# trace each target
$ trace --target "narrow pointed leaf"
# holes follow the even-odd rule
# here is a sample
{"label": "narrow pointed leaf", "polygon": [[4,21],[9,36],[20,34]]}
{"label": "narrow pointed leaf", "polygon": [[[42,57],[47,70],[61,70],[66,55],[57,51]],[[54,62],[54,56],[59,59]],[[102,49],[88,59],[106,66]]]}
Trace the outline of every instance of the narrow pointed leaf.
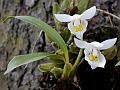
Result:
{"label": "narrow pointed leaf", "polygon": [[24,65],[32,62],[35,61],[45,58],[52,55],[53,57],[53,54],[51,54],[43,52],[38,52],[40,53],[35,53],[23,55],[19,55],[14,57],[9,63],[7,67],[7,69],[5,73],[6,74],[13,70],[14,69],[22,65]]}
{"label": "narrow pointed leaf", "polygon": [[57,31],[50,26],[44,22],[40,20],[37,18],[29,16],[15,16],[15,18],[19,19],[26,22],[31,24],[37,27],[38,28],[43,30],[50,38],[52,40],[57,43],[57,44],[63,51],[65,55],[66,60],[68,61],[69,59],[67,47],[63,39],[58,33]]}
{"label": "narrow pointed leaf", "polygon": [[53,14],[57,14],[60,10],[60,7],[58,3],[56,2],[54,2],[53,7]]}

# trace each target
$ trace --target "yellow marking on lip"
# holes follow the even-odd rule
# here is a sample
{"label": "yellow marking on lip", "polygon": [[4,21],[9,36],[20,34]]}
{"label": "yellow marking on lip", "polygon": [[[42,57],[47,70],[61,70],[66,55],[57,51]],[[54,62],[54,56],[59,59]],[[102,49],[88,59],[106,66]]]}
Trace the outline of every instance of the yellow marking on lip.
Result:
{"label": "yellow marking on lip", "polygon": [[73,27],[75,32],[77,32],[81,31],[79,32],[83,31],[83,25],[81,21],[80,20],[80,24],[78,26],[74,26],[73,24]]}
{"label": "yellow marking on lip", "polygon": [[[92,49],[92,52],[90,52],[90,54],[89,54],[89,58],[91,61],[98,61],[98,57],[99,57],[99,52],[97,53],[97,55],[93,55],[93,49]],[[98,51],[98,50],[97,51]]]}
{"label": "yellow marking on lip", "polygon": [[92,61],[98,61],[98,56],[95,56],[91,53],[90,52],[89,59]]}

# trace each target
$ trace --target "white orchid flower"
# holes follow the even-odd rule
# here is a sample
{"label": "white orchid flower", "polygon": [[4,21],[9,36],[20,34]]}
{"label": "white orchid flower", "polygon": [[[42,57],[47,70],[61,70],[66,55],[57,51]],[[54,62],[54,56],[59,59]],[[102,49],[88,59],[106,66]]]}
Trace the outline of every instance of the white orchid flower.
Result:
{"label": "white orchid flower", "polygon": [[74,39],[75,43],[77,47],[82,48],[84,48],[85,60],[89,62],[87,63],[92,67],[90,68],[94,69],[98,67],[102,67],[103,69],[106,63],[106,60],[104,56],[100,51],[100,50],[104,50],[109,48],[113,46],[116,42],[117,38],[111,39],[106,40],[100,43],[95,41],[90,43],[89,43],[85,41],[79,40],[75,38]]}
{"label": "white orchid flower", "polygon": [[77,38],[82,39],[83,39],[83,34],[86,30],[88,23],[87,19],[90,19],[95,15],[96,11],[96,6],[91,7],[90,9],[88,9],[85,11],[80,15],[76,14],[72,16],[65,14],[55,14],[56,19],[61,22],[68,22],[68,28],[72,34],[76,35]]}

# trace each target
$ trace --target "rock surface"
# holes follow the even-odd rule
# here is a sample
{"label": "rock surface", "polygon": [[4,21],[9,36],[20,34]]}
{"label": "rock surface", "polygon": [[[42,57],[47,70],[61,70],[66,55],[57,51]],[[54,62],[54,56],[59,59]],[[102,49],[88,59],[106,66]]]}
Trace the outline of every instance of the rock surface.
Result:
{"label": "rock surface", "polygon": [[[6,69],[8,63],[15,55],[26,54],[30,53],[33,51],[33,47],[35,43],[36,42],[35,49],[34,47],[34,52],[42,51],[46,51],[44,50],[47,46],[45,39],[43,38],[44,36],[43,34],[38,38],[40,32],[41,31],[36,28],[32,26],[22,22],[18,20],[12,19],[9,24],[4,25],[0,25],[0,73],[1,71],[0,78],[0,90],[40,90],[39,82],[39,78],[42,73],[38,71],[37,65],[42,62],[40,61],[29,64],[25,69],[25,66],[20,67],[14,70],[10,73],[6,75],[3,75],[3,74]],[[38,18],[44,20],[42,21],[48,22],[52,19],[51,14],[52,16],[52,6],[53,0],[1,0],[0,3],[0,18],[2,19],[7,16],[12,15],[27,15],[34,16]],[[46,49],[49,50],[49,48]],[[49,11],[49,15],[48,13]],[[35,41],[37,40],[37,42]]]}

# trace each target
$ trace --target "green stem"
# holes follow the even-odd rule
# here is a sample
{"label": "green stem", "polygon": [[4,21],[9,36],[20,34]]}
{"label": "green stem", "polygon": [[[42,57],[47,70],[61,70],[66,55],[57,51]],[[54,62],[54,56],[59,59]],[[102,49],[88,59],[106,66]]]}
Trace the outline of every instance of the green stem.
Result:
{"label": "green stem", "polygon": [[[75,74],[80,63],[81,57],[83,53],[83,49],[80,49],[78,56],[73,66],[71,71],[71,75],[69,76],[73,77]],[[81,62],[82,62],[82,61],[81,60]]]}
{"label": "green stem", "polygon": [[80,49],[78,56],[73,66],[73,68],[78,67],[76,66],[80,66],[79,65],[83,51],[83,49]]}

